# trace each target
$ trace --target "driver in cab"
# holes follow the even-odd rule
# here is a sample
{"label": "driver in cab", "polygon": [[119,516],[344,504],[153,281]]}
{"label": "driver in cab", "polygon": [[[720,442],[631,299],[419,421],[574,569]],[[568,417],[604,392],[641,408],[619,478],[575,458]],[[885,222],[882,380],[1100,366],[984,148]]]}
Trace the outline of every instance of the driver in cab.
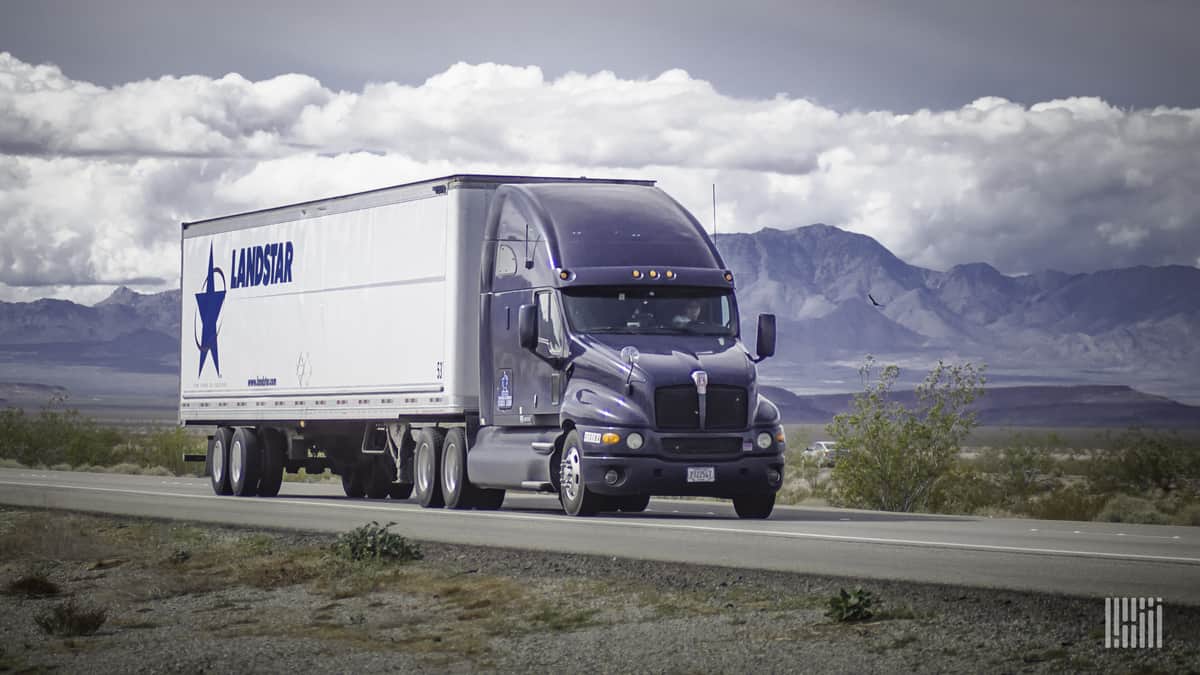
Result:
{"label": "driver in cab", "polygon": [[684,328],[692,325],[698,322],[702,311],[703,305],[700,299],[696,298],[690,298],[685,301],[680,313],[673,317],[671,325],[675,328]]}

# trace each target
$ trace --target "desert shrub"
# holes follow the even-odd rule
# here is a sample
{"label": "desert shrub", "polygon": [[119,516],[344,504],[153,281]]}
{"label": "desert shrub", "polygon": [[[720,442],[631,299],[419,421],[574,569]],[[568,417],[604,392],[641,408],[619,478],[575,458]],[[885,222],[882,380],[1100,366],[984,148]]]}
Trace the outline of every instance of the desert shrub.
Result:
{"label": "desert shrub", "polygon": [[1052,455],[1053,449],[1062,444],[1053,433],[1040,440],[1030,435],[1016,434],[1003,446],[984,450],[978,466],[987,473],[1002,501],[999,505],[1015,511],[1022,511],[1029,499],[1059,487],[1062,472]]}
{"label": "desert shrub", "polygon": [[33,573],[10,581],[5,587],[5,592],[11,595],[19,595],[29,597],[43,597],[57,595],[60,591],[59,586],[41,573]]}
{"label": "desert shrub", "polygon": [[868,620],[874,616],[873,604],[875,599],[870,591],[866,591],[861,587],[856,587],[851,592],[843,588],[829,599],[826,616],[838,622],[851,622]]}
{"label": "desert shrub", "polygon": [[376,521],[372,522],[340,535],[333,546],[335,553],[342,557],[353,561],[376,560],[385,560],[403,562],[423,559],[423,555],[419,547],[401,535],[391,532],[389,528],[393,526],[394,522],[381,526]]}
{"label": "desert shrub", "polygon": [[1118,436],[1112,449],[1094,455],[1089,477],[1099,491],[1119,491],[1135,494],[1154,489],[1169,492],[1180,489],[1192,492],[1200,491],[1200,448],[1193,447],[1175,432],[1155,432],[1135,429]]}
{"label": "desert shrub", "polygon": [[100,426],[75,410],[44,409],[35,416],[28,415],[22,410],[10,408],[0,412],[0,456],[14,459],[26,465],[54,465],[64,463],[74,466],[85,463],[103,464],[111,463],[115,446],[121,442],[121,434],[115,430]]}
{"label": "desert shrub", "polygon": [[824,496],[828,490],[827,481],[820,481],[820,463],[818,459],[814,457],[801,454],[796,463],[797,471],[813,495],[820,496]]}
{"label": "desert shrub", "polygon": [[181,459],[185,453],[202,454],[206,452],[207,446],[206,440],[203,436],[197,435],[182,427],[173,428],[144,433],[131,438],[123,459],[147,467],[164,467],[176,475],[194,472],[194,467],[190,467]]}
{"label": "desert shrub", "polygon": [[[911,411],[892,398],[892,389],[900,373],[898,366],[888,365],[880,371],[877,382],[866,385],[864,392],[854,397],[851,411],[837,415],[827,429],[839,447],[849,452],[847,456],[839,460],[832,473],[836,500],[845,505],[891,511],[909,512],[925,507],[935,484],[952,469],[964,439],[975,425],[974,415],[966,409],[981,393],[984,382],[983,369],[970,364],[948,366],[940,361],[915,390],[916,404]],[[869,381],[874,367],[874,360],[869,358],[860,371],[865,383]]]}
{"label": "desert shrub", "polygon": [[776,495],[777,502],[781,504],[797,504],[802,502],[813,494],[796,478],[785,479],[785,481],[783,485]]}
{"label": "desert shrub", "polygon": [[1068,520],[1089,521],[1094,519],[1104,505],[1108,495],[1091,493],[1086,484],[1077,483],[1064,486],[1028,501],[1024,510],[1024,514],[1034,518],[1053,520]]}
{"label": "desert shrub", "polygon": [[930,494],[926,506],[929,511],[943,513],[973,514],[988,508],[993,508],[1004,502],[1003,494],[992,480],[971,463],[958,462],[939,479]]}
{"label": "desert shrub", "polygon": [[1200,526],[1200,504],[1191,504],[1179,510],[1172,519],[1173,523],[1179,525]]}
{"label": "desert shrub", "polygon": [[87,607],[80,605],[69,599],[46,612],[40,614],[35,617],[35,622],[46,634],[69,637],[94,634],[105,622],[107,618],[107,611],[102,608]]}
{"label": "desert shrub", "polygon": [[1149,524],[1167,524],[1171,522],[1171,517],[1158,509],[1154,501],[1123,494],[1118,494],[1107,500],[1094,520],[1109,522]]}

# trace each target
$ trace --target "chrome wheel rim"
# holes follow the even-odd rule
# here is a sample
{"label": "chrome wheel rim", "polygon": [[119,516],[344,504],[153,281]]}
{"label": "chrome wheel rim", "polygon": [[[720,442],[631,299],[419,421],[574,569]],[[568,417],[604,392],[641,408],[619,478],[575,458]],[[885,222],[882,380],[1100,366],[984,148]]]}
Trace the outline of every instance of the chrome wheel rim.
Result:
{"label": "chrome wheel rim", "polygon": [[569,501],[574,502],[578,497],[580,491],[581,471],[578,447],[572,446],[567,449],[561,464],[560,480],[564,496]]}
{"label": "chrome wheel rim", "polygon": [[417,476],[418,487],[423,494],[430,490],[432,479],[432,462],[428,461],[430,447],[428,443],[422,443],[418,449]]}
{"label": "chrome wheel rim", "polygon": [[242,442],[235,440],[232,445],[230,451],[230,476],[232,481],[236,483],[241,480],[242,470]]}
{"label": "chrome wheel rim", "polygon": [[223,442],[217,440],[214,441],[212,463],[212,476],[215,482],[219,483],[224,479],[225,463],[225,455]]}
{"label": "chrome wheel rim", "polygon": [[447,444],[447,449],[443,461],[444,484],[447,492],[452,493],[456,492],[458,484],[459,461],[456,444]]}

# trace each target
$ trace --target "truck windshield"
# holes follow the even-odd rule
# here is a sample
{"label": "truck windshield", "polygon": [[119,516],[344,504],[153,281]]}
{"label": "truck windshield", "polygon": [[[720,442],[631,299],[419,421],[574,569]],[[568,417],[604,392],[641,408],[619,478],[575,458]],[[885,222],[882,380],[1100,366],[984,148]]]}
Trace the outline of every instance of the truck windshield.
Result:
{"label": "truck windshield", "polygon": [[731,294],[721,289],[680,287],[676,288],[648,287],[621,288],[600,287],[563,290],[563,300],[569,325],[573,331],[580,333],[672,334],[707,335],[733,337],[737,335],[737,320]]}

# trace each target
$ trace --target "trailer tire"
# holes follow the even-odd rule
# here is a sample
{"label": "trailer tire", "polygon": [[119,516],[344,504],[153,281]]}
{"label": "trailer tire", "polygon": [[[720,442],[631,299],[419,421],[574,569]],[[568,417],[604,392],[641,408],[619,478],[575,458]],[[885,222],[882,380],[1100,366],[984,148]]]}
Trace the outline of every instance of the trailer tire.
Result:
{"label": "trailer tire", "polygon": [[208,463],[211,468],[210,474],[210,481],[214,494],[222,496],[231,494],[231,490],[228,477],[229,453],[229,445],[232,434],[230,429],[226,427],[219,427],[210,440],[208,451]]}
{"label": "trailer tire", "polygon": [[566,513],[572,516],[590,516],[596,514],[603,505],[603,497],[588,490],[582,474],[583,464],[582,445],[577,431],[573,430],[567,434],[564,442],[560,464],[560,487],[559,491],[560,501]]}
{"label": "trailer tire", "polygon": [[490,511],[498,510],[502,506],[505,496],[505,490],[501,489],[488,489],[479,489],[475,505],[475,509]]}
{"label": "trailer tire", "polygon": [[478,500],[478,490],[470,483],[467,468],[467,457],[466,434],[462,428],[453,428],[447,432],[443,441],[440,476],[443,499],[446,507],[461,510],[474,508]]}
{"label": "trailer tire", "polygon": [[408,500],[413,494],[414,484],[410,482],[406,483],[393,483],[389,488],[389,498],[396,500]]}
{"label": "trailer tire", "polygon": [[359,471],[365,472],[364,479],[366,496],[373,499],[384,499],[388,496],[391,486],[396,474],[394,462],[385,454],[375,456],[370,462],[359,465]]}
{"label": "trailer tire", "polygon": [[258,489],[258,495],[262,497],[274,497],[278,495],[283,481],[284,466],[286,461],[286,437],[280,430],[273,428],[264,428],[258,436],[261,444],[262,462],[261,477]]}
{"label": "trailer tire", "polygon": [[366,493],[363,473],[358,467],[356,463],[350,463],[342,467],[341,480],[344,493],[346,497],[356,499],[364,497]]}
{"label": "trailer tire", "polygon": [[767,519],[772,513],[776,498],[774,493],[768,494],[754,494],[737,496],[733,498],[734,508],[740,519]]}
{"label": "trailer tire", "polygon": [[257,435],[252,428],[240,427],[234,431],[229,448],[229,478],[230,486],[234,494],[241,497],[256,496],[261,478],[261,455]]}
{"label": "trailer tire", "polygon": [[415,477],[415,493],[421,506],[427,508],[441,508],[444,504],[440,475],[440,458],[443,440],[443,431],[431,426],[420,430],[414,451]]}

